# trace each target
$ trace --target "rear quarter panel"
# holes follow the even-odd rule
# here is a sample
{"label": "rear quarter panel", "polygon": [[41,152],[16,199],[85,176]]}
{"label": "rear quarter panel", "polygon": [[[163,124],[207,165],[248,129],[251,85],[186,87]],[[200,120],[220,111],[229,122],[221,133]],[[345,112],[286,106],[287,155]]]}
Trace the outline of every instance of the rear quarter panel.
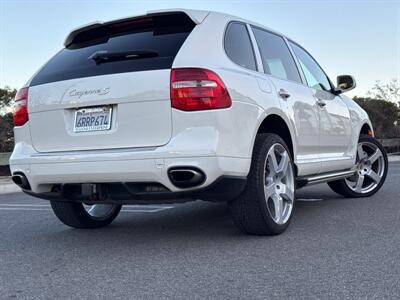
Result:
{"label": "rear quarter panel", "polygon": [[[260,125],[267,115],[272,113],[283,115],[276,94],[276,90],[272,83],[258,72],[244,68],[231,61],[225,53],[224,44],[224,33],[229,22],[239,20],[226,14],[210,13],[200,25],[196,26],[179,51],[173,64],[173,68],[196,67],[210,69],[220,76],[228,90],[232,101],[232,107],[227,109],[203,112],[192,112],[188,113],[173,111],[173,127],[185,128],[190,124],[191,130],[205,130],[214,131],[218,136],[216,148],[216,155],[238,157],[251,158],[255,136]],[[176,118],[179,113],[181,117]]]}

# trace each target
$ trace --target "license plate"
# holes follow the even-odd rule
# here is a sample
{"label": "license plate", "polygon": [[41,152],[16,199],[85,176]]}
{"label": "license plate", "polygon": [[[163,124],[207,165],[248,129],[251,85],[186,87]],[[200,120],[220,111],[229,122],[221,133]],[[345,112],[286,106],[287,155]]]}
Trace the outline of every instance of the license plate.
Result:
{"label": "license plate", "polygon": [[75,111],[74,132],[84,132],[101,131],[110,130],[111,128],[112,106],[102,106],[104,107],[99,107],[85,108]]}

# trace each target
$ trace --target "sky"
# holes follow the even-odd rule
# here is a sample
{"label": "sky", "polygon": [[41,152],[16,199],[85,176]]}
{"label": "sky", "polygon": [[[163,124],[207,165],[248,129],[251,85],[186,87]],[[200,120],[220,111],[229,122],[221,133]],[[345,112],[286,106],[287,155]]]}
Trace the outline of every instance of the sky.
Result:
{"label": "sky", "polygon": [[122,0],[112,1],[74,0],[66,1],[52,0],[23,1],[0,0],[0,87],[9,86],[13,88],[19,88],[50,58],[62,48],[65,38],[72,29],[81,25],[98,20],[104,21],[133,15],[144,14],[146,11],[165,8],[187,8],[220,11],[254,21],[281,32],[299,43],[313,55],[328,74],[332,81],[336,83],[336,76],[342,74],[351,74],[357,79],[357,88],[349,93],[350,96],[358,95],[363,96],[371,89],[375,81],[387,82],[394,78],[400,80],[400,0],[387,1],[383,0],[345,0],[327,1],[322,0],[240,1],[234,0],[226,1],[210,0],[196,1],[128,1]]}

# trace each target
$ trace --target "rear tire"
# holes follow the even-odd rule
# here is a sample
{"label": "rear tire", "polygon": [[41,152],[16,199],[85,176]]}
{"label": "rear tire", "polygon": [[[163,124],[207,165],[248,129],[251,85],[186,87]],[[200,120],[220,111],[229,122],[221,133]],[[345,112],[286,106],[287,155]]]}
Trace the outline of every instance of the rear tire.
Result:
{"label": "rear tire", "polygon": [[388,167],[388,161],[386,152],[382,145],[374,138],[367,135],[361,135],[359,141],[357,150],[356,165],[357,169],[354,175],[348,178],[330,182],[328,182],[329,187],[335,192],[345,197],[351,198],[368,197],[378,192],[384,183],[387,175]]}
{"label": "rear tire", "polygon": [[81,203],[75,202],[71,202],[51,201],[51,206],[55,215],[56,215],[61,222],[68,226],[75,228],[96,228],[103,227],[108,225],[116,218],[120,211],[122,206],[114,204],[96,204],[91,206],[87,208]]}
{"label": "rear tire", "polygon": [[288,148],[284,141],[277,135],[268,133],[257,135],[254,147],[251,166],[245,189],[241,195],[228,203],[232,218],[236,226],[243,232],[256,235],[276,235],[285,231],[289,224],[293,216],[295,200],[295,176],[293,162]]}

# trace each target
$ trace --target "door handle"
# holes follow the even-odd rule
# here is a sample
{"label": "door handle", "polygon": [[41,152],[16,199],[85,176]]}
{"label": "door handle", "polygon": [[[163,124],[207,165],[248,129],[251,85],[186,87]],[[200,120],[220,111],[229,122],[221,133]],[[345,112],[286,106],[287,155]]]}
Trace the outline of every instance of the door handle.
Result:
{"label": "door handle", "polygon": [[322,108],[324,108],[326,106],[326,102],[321,100],[317,99],[317,105],[321,107]]}
{"label": "door handle", "polygon": [[282,89],[280,89],[278,93],[281,98],[285,100],[289,98],[290,96],[290,95],[286,90]]}

